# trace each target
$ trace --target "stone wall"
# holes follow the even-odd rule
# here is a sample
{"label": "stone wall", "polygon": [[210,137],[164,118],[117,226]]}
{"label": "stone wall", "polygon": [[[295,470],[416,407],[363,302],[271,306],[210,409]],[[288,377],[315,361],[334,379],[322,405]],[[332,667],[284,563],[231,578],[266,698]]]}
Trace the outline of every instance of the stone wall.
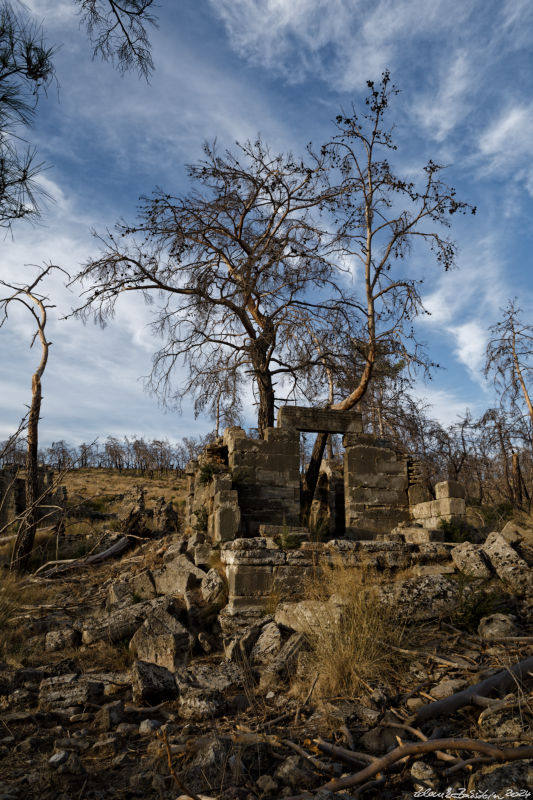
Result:
{"label": "stone wall", "polygon": [[406,459],[399,456],[389,443],[369,435],[359,434],[346,434],[342,442],[345,448],[344,461],[345,520],[347,538],[358,539],[373,539],[378,534],[389,532],[401,522],[409,520],[409,512],[407,491],[408,487],[408,472]]}
{"label": "stone wall", "polygon": [[[441,519],[450,522],[466,522],[465,488],[455,480],[439,482],[435,486],[435,499],[428,500],[412,504],[410,508],[411,519],[425,528],[437,528]],[[418,499],[415,492],[410,490],[413,499]]]}

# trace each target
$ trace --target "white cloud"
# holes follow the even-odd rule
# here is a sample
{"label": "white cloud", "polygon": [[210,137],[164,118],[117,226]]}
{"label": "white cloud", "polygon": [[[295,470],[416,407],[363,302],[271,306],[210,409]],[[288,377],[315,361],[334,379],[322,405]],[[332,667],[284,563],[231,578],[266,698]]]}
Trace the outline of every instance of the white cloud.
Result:
{"label": "white cloud", "polygon": [[450,326],[447,329],[455,340],[454,354],[460,363],[466,367],[473,380],[484,386],[483,370],[485,358],[485,350],[488,337],[488,332],[485,325],[476,320],[472,320],[461,324]]}
{"label": "white cloud", "polygon": [[528,104],[515,104],[510,106],[501,113],[498,118],[491,123],[479,139],[478,154],[481,165],[481,170],[484,175],[495,175],[520,182],[524,182],[529,193],[533,196],[533,139],[531,135],[533,124],[533,103]]}

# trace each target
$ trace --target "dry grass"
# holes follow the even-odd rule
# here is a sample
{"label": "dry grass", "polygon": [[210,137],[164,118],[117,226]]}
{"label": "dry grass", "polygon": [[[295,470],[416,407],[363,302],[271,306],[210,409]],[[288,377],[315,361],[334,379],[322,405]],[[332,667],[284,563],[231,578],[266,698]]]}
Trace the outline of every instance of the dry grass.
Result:
{"label": "dry grass", "polygon": [[0,595],[0,660],[18,663],[24,658],[31,655],[27,633],[23,626],[17,624],[16,617],[28,609],[43,605],[50,601],[51,592],[49,587],[12,574],[5,570],[1,576]]}
{"label": "dry grass", "polygon": [[403,657],[393,648],[399,647],[404,635],[404,626],[396,618],[394,609],[377,602],[377,582],[384,579],[373,572],[336,565],[322,567],[307,588],[307,599],[317,601],[316,612],[312,613],[307,634],[309,652],[306,657],[305,670],[308,682],[318,675],[314,696],[330,697],[334,696],[355,697],[369,684],[375,685],[380,682],[388,684],[398,677]]}
{"label": "dry grass", "polygon": [[148,473],[143,476],[133,472],[92,468],[73,470],[67,474],[64,483],[67,488],[69,498],[96,498],[104,496],[110,498],[128,492],[134,485],[142,485],[146,490],[146,507],[151,507],[159,497],[163,496],[166,501],[172,501],[177,508],[185,502],[186,483],[185,479],[177,477],[175,473],[161,476],[155,475],[151,478]]}

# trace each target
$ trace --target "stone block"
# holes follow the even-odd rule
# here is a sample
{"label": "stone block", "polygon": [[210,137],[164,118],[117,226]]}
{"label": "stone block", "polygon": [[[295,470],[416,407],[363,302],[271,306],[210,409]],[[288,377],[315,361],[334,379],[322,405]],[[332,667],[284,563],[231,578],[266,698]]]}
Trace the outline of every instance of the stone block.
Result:
{"label": "stone block", "polygon": [[98,703],[103,697],[103,686],[101,682],[88,679],[73,673],[43,679],[39,687],[39,707],[44,709],[65,708],[72,706]]}
{"label": "stone block", "polygon": [[417,528],[414,527],[410,528],[404,528],[400,530],[406,543],[411,543],[416,544],[430,542],[444,541],[444,532],[439,530],[434,530],[427,528]]}
{"label": "stone block", "polygon": [[213,516],[213,536],[215,541],[219,542],[223,542],[234,539],[238,533],[241,521],[241,512],[239,507],[236,503],[232,505],[225,505],[215,509]]}
{"label": "stone block", "polygon": [[465,500],[460,498],[450,497],[448,498],[443,498],[432,501],[431,506],[432,512],[432,516],[440,517],[445,515],[458,516],[464,516],[466,512]]}
{"label": "stone block", "polygon": [[408,496],[410,506],[415,506],[432,500],[431,494],[428,488],[421,484],[415,484],[408,487]]}
{"label": "stone block", "polygon": [[152,663],[140,661],[136,661],[131,669],[131,678],[134,702],[154,705],[162,701],[176,698],[178,690],[173,674],[167,669]]}
{"label": "stone block", "polygon": [[447,481],[443,481],[435,484],[435,496],[437,500],[449,498],[456,498],[465,499],[465,487],[460,483],[454,480],[449,480]]}
{"label": "stone block", "polygon": [[487,579],[491,576],[491,571],[480,547],[470,542],[464,542],[451,549],[451,557],[458,570],[471,577]]}
{"label": "stone block", "polygon": [[429,517],[433,514],[432,501],[428,501],[419,503],[410,507],[410,514],[413,519],[420,519],[422,520]]}
{"label": "stone block", "polygon": [[170,613],[168,608],[159,607],[150,613],[130,641],[129,648],[140,661],[156,664],[167,669],[172,672],[188,663],[189,653],[193,643],[193,638],[181,623]]}
{"label": "stone block", "polygon": [[319,409],[294,406],[281,406],[278,412],[277,424],[280,429],[290,428],[300,431],[308,432],[341,433],[362,433],[362,416],[359,412],[349,411],[335,411],[328,409]]}
{"label": "stone block", "polygon": [[226,569],[228,584],[229,596],[266,597],[271,593],[273,578],[273,570],[272,566],[241,565],[228,565]]}
{"label": "stone block", "polygon": [[530,567],[506,541],[500,533],[494,532],[489,534],[482,548],[499,578],[505,583],[509,585],[516,594],[523,595],[533,594],[533,573]]}
{"label": "stone block", "polygon": [[206,573],[198,567],[187,558],[184,554],[178,556],[161,569],[153,572],[154,581],[158,593],[165,595],[183,595],[187,591],[199,586]]}

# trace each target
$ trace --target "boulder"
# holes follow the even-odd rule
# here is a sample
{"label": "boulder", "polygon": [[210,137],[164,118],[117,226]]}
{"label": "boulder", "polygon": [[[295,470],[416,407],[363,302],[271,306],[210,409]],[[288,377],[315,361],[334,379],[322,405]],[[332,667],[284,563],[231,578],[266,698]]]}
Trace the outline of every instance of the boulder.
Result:
{"label": "boulder", "polygon": [[492,574],[482,550],[479,546],[468,542],[464,542],[451,549],[451,555],[452,559],[458,570],[468,576],[483,579],[488,579]]}
{"label": "boulder", "polygon": [[79,631],[72,628],[64,628],[57,630],[47,632],[45,639],[45,651],[50,652],[54,652],[68,648],[76,647],[80,643],[81,637]]}
{"label": "boulder", "polygon": [[276,623],[273,621],[265,625],[262,629],[260,634],[250,652],[250,660],[252,664],[268,664],[280,651],[282,644],[282,638],[280,629]]}
{"label": "boulder", "polygon": [[139,660],[156,664],[173,672],[180,667],[188,663],[190,651],[193,644],[193,638],[186,629],[170,612],[172,608],[171,602],[163,606],[157,607],[148,613],[145,620],[135,633],[129,644],[130,649]]}
{"label": "boulder", "polygon": [[104,687],[101,682],[92,680],[75,673],[70,673],[62,675],[46,678],[39,685],[39,707],[43,709],[67,708],[73,706],[97,703],[102,700]]}
{"label": "boulder", "polygon": [[443,575],[427,575],[385,584],[378,587],[378,599],[394,609],[400,619],[407,619],[413,621],[418,621],[430,619],[451,613],[474,592],[470,586],[461,586],[455,581]]}
{"label": "boulder", "polygon": [[189,590],[194,589],[201,585],[206,573],[189,560],[186,555],[180,554],[167,563],[162,569],[153,572],[155,585],[158,593],[165,595],[183,595]]}
{"label": "boulder", "polygon": [[182,689],[180,685],[179,713],[181,717],[186,719],[200,722],[219,717],[225,713],[227,707],[225,699],[222,693],[215,689],[192,687],[185,687]]}
{"label": "boulder", "polygon": [[134,702],[138,702],[147,703],[153,705],[165,700],[175,699],[178,693],[178,689],[173,674],[165,668],[152,663],[140,661],[136,661],[131,669],[131,678]]}
{"label": "boulder", "polygon": [[501,533],[494,532],[489,534],[483,546],[483,550],[499,578],[511,588],[517,595],[528,595],[533,593],[533,574],[529,566],[507,542]]}
{"label": "boulder", "polygon": [[209,604],[223,606],[227,599],[227,586],[226,582],[217,570],[212,568],[203,576],[201,583],[201,591],[204,601]]}
{"label": "boulder", "polygon": [[166,502],[164,497],[159,497],[155,505],[153,518],[155,530],[161,533],[176,533],[179,525],[178,516],[177,512],[174,509],[171,502]]}
{"label": "boulder", "polygon": [[90,644],[103,640],[111,642],[116,642],[131,637],[143,622],[148,612],[164,599],[137,603],[130,606],[122,607],[104,616],[88,618],[84,623],[82,630],[82,640],[84,644]]}

